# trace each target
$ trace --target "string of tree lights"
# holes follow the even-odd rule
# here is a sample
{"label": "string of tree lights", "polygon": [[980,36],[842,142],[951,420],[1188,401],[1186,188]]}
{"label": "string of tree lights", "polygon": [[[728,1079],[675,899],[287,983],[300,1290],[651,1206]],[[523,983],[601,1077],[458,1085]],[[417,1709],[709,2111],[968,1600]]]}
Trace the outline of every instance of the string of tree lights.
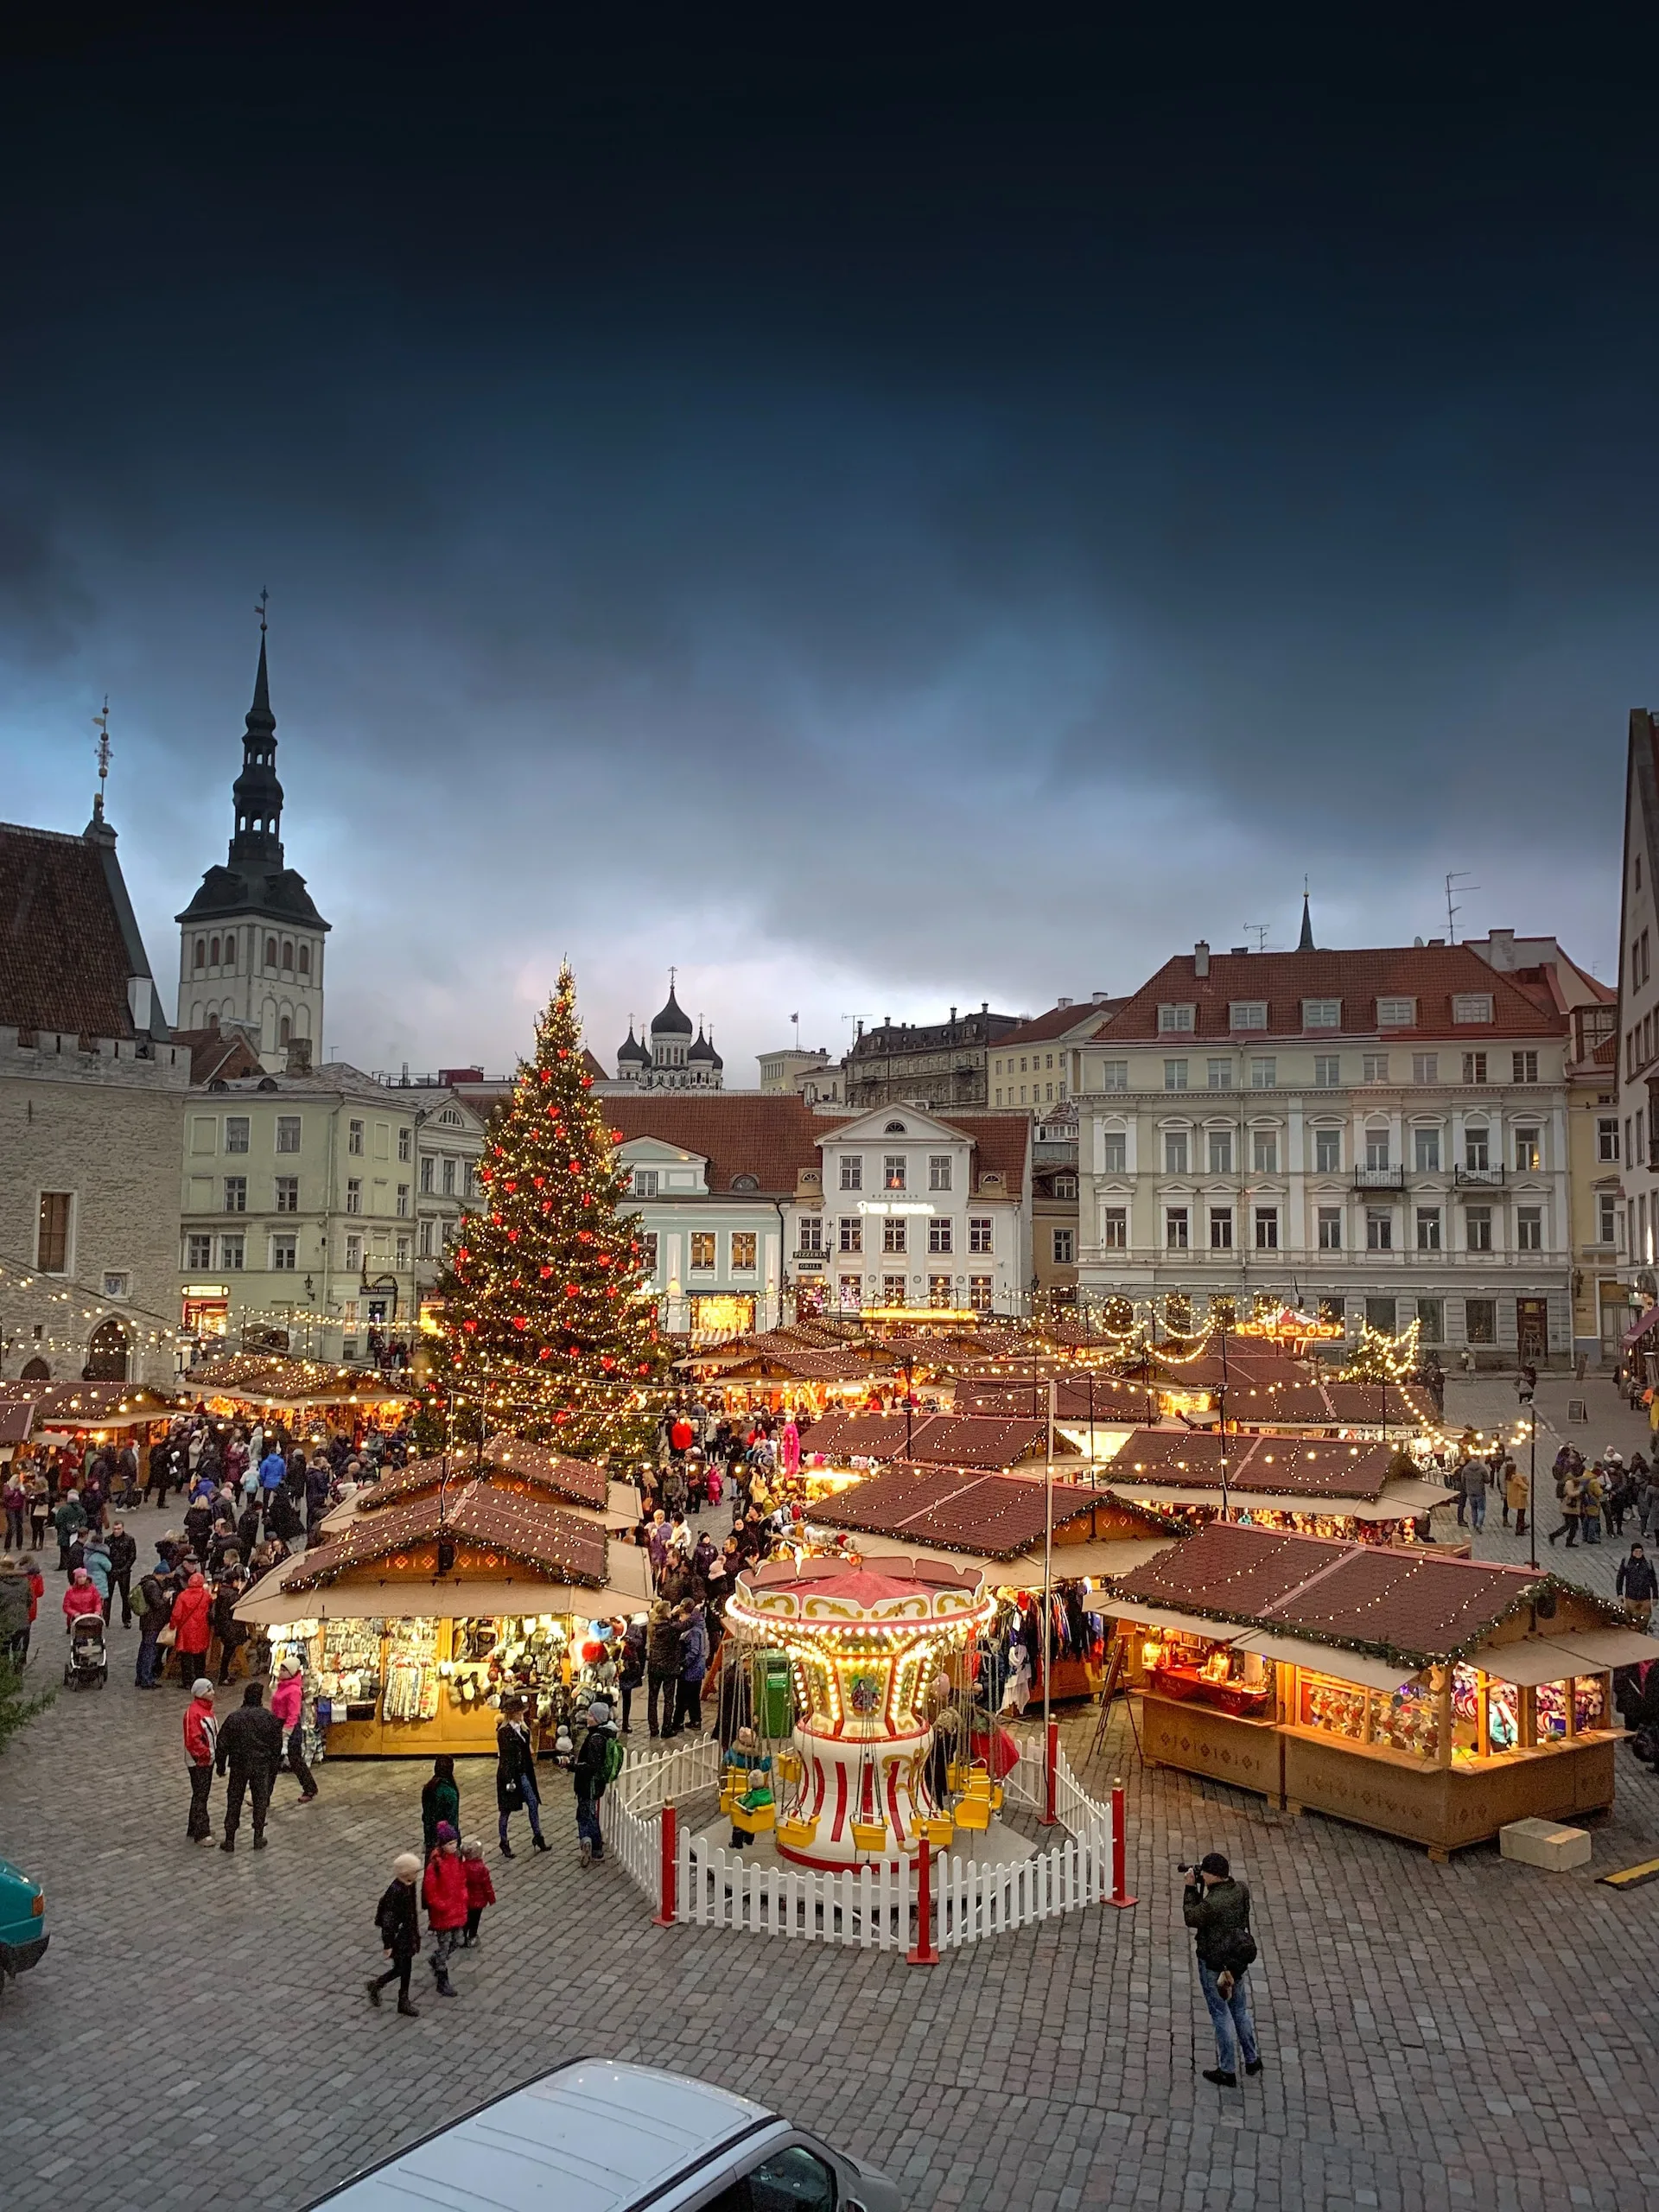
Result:
{"label": "string of tree lights", "polygon": [[669,1359],[632,1217],[619,1211],[627,1188],[614,1151],[621,1135],[608,1128],[583,1067],[574,977],[567,963],[537,1030],[534,1059],[520,1064],[512,1096],[479,1173],[485,1204],[467,1221],[441,1286],[444,1348],[429,1407],[460,1434],[484,1418],[574,1456],[594,1458],[641,1451],[649,1435]]}
{"label": "string of tree lights", "polygon": [[[113,1299],[74,1279],[43,1275],[33,1263],[0,1255],[0,1288],[28,1294],[33,1305],[59,1309],[63,1323],[76,1322],[93,1325],[111,1318],[120,1320],[136,1343],[155,1346],[175,1344],[181,1333],[177,1319],[157,1313],[126,1298]],[[86,1338],[84,1330],[62,1335],[53,1329],[51,1315],[41,1324],[42,1334],[33,1336],[34,1317],[9,1315],[6,1334],[25,1330],[32,1333],[16,1336],[13,1350],[29,1347],[32,1353],[49,1349],[67,1354],[85,1351]]]}

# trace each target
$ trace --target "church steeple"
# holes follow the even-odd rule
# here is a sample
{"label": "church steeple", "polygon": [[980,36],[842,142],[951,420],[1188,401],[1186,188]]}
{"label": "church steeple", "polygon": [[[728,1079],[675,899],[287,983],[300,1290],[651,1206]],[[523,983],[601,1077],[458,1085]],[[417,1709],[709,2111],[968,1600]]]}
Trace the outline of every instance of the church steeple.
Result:
{"label": "church steeple", "polygon": [[1316,949],[1312,926],[1308,893],[1305,887],[1303,914],[1298,947],[1299,951],[1313,950]]}
{"label": "church steeple", "polygon": [[245,718],[243,769],[233,785],[234,830],[229,850],[231,862],[255,862],[278,871],[283,867],[283,851],[280,834],[283,793],[275,769],[276,725],[270,702],[265,626],[262,607],[260,646],[252,702]]}

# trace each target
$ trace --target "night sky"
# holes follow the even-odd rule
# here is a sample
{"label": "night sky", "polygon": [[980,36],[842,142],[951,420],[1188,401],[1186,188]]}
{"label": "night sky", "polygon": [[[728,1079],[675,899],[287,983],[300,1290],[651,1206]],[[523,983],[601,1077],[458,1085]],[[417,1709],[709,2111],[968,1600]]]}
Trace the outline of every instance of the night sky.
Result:
{"label": "night sky", "polygon": [[327,1047],[367,1067],[512,1061],[568,951],[601,1058],[663,1000],[671,961],[741,1084],[799,1012],[803,1042],[843,1050],[854,1017],[938,1018],[950,1001],[1021,1011],[1135,983],[1192,942],[1294,944],[1306,874],[1322,943],[1388,944],[1445,931],[1444,874],[1469,872],[1459,928],[1548,931],[1611,976],[1627,709],[1656,702],[1659,301],[1652,148],[1629,56],[1500,39],[1331,48],[1183,23],[1163,48],[1010,10],[996,29],[817,11],[811,32],[610,9],[567,34],[520,34],[503,15],[205,14],[134,41],[61,29],[8,51],[0,77],[0,815],[78,830],[92,791],[92,713],[111,694],[111,817],[170,1004],[179,908],[224,846],[257,641],[253,601],[266,585],[288,853],[333,925]]}

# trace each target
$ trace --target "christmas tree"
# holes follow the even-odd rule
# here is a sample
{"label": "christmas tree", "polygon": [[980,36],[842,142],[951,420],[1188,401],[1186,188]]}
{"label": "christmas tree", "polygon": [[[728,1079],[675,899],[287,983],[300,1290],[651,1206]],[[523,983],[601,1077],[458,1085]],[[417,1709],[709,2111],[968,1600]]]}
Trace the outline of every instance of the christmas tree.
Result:
{"label": "christmas tree", "polygon": [[485,1205],[464,1222],[442,1287],[448,1360],[447,1413],[457,1432],[469,1435],[503,1427],[575,1457],[626,1456],[641,1448],[654,1423],[670,1349],[662,1342],[634,1217],[618,1212],[627,1187],[612,1148],[621,1135],[608,1128],[584,1065],[573,976],[567,965],[537,1027],[534,1060],[520,1065],[511,1100],[494,1125],[480,1173]]}

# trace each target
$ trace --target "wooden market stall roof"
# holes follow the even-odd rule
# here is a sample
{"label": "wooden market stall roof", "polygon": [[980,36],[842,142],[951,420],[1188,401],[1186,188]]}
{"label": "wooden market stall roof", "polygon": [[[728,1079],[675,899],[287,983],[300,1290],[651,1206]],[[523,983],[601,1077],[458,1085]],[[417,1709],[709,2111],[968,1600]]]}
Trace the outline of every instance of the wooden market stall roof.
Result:
{"label": "wooden market stall roof", "polygon": [[[1241,1493],[1273,1492],[1320,1497],[1376,1501],[1401,1460],[1397,1449],[1382,1444],[1242,1433],[1156,1428],[1136,1430],[1126,1439],[1101,1478],[1117,1488],[1219,1488],[1224,1453],[1229,1488]],[[1435,1503],[1449,1501],[1451,1492],[1436,1491]]]}
{"label": "wooden market stall roof", "polygon": [[404,1389],[385,1383],[375,1370],[264,1354],[232,1353],[197,1364],[181,1378],[181,1386],[194,1395],[239,1397],[261,1406],[293,1409],[352,1402],[361,1405],[400,1402],[414,1395],[414,1384]]}
{"label": "wooden market stall roof", "polygon": [[[1028,1475],[991,1473],[969,1467],[931,1467],[900,1463],[811,1508],[808,1517],[816,1524],[869,1533],[996,1560],[1011,1560],[1043,1541],[1046,1510],[1045,1484]],[[1052,1488],[1055,1544],[1086,1542],[1098,1538],[1157,1535],[1166,1540],[1182,1534],[1181,1525],[1097,1488],[1058,1482]]]}
{"label": "wooden market stall roof", "polygon": [[892,1373],[893,1363],[874,1351],[859,1347],[819,1349],[799,1346],[753,1349],[721,1365],[717,1379],[721,1384],[756,1380],[778,1380],[830,1382],[861,1382],[877,1373]]}
{"label": "wooden market stall roof", "polygon": [[588,1462],[563,1457],[541,1445],[499,1433],[484,1444],[482,1458],[475,1462],[461,1452],[448,1461],[438,1456],[418,1459],[365,1486],[327,1518],[322,1525],[330,1531],[347,1526],[359,1513],[373,1513],[441,1489],[448,1471],[449,1484],[455,1491],[469,1481],[484,1480],[512,1495],[544,1494],[582,1517],[632,1523],[639,1517],[639,1494],[630,1484],[610,1481],[605,1469]]}
{"label": "wooden market stall roof", "polygon": [[451,1492],[442,1506],[435,1493],[357,1517],[326,1542],[300,1555],[280,1570],[280,1587],[289,1594],[323,1586],[357,1569],[387,1563],[435,1572],[440,1541],[456,1545],[458,1562],[491,1572],[516,1564],[561,1581],[601,1588],[607,1580],[607,1548],[604,1530],[590,1521],[566,1513],[536,1494],[515,1495],[476,1479]]}
{"label": "wooden market stall roof", "polygon": [[0,1445],[22,1444],[32,1434],[47,1428],[115,1428],[143,1426],[182,1410],[187,1402],[144,1384],[111,1382],[14,1382],[0,1384]]}
{"label": "wooden market stall roof", "polygon": [[1440,1419],[1427,1389],[1414,1382],[1344,1382],[1332,1379],[1321,1385],[1334,1423],[1346,1427],[1433,1427]]}
{"label": "wooden market stall roof", "polygon": [[[1414,1670],[1466,1657],[1512,1623],[1517,1641],[1526,1636],[1541,1599],[1586,1609],[1615,1635],[1604,1640],[1606,1651],[1636,1650],[1634,1619],[1624,1609],[1544,1570],[1451,1558],[1428,1549],[1399,1550],[1215,1522],[1120,1582],[1106,1611],[1133,1621],[1142,1606],[1199,1621],[1268,1629],[1308,1646],[1305,1664],[1317,1668],[1320,1646],[1408,1664]],[[1568,1643],[1583,1629],[1559,1632]],[[1627,1662],[1610,1655],[1603,1667]]]}
{"label": "wooden market stall roof", "polygon": [[[1155,1386],[1102,1372],[1086,1376],[1069,1368],[1055,1376],[1056,1420],[1070,1427],[1095,1423],[1143,1422],[1147,1419],[1149,1398]],[[1046,1420],[1048,1376],[992,1376],[967,1377],[957,1384],[953,1403],[956,1413],[1007,1416],[1022,1413]]]}
{"label": "wooden market stall roof", "polygon": [[[1046,1451],[1046,1418],[912,1414],[900,1413],[830,1412],[814,1422],[800,1435],[803,1455],[816,1454],[839,1464],[858,1457],[885,1463],[905,1456],[918,1462],[995,1470],[1008,1468]],[[1076,1447],[1057,1436],[1057,1456],[1075,1455]]]}

